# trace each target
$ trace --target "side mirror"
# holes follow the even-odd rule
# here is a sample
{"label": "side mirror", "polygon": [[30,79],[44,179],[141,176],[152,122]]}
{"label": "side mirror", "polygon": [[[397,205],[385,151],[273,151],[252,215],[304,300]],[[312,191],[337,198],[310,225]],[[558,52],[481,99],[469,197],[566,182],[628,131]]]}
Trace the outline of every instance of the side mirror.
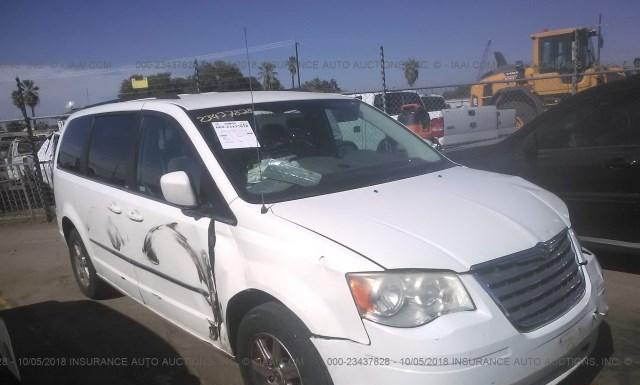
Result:
{"label": "side mirror", "polygon": [[173,204],[183,207],[195,207],[197,204],[197,200],[188,176],[184,171],[177,171],[163,174],[160,179],[160,185],[162,193],[166,201]]}

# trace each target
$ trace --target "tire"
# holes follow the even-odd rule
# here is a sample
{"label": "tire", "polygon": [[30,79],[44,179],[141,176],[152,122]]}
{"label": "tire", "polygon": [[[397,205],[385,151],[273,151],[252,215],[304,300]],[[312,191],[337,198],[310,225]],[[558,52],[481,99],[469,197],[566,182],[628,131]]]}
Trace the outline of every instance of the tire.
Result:
{"label": "tire", "polygon": [[96,272],[84,245],[77,231],[74,228],[70,233],[68,239],[68,246],[72,269],[78,286],[85,296],[92,299],[102,299],[107,297],[109,286],[97,276]]}
{"label": "tire", "polygon": [[497,108],[500,109],[515,109],[516,113],[516,128],[520,128],[535,118],[537,114],[535,110],[529,103],[522,101],[508,101],[500,104]]}
{"label": "tire", "polygon": [[[269,302],[258,306],[248,312],[239,325],[236,343],[236,351],[242,375],[246,385],[260,385],[260,377],[265,378],[271,376],[272,384],[332,385],[331,378],[321,357],[310,340],[310,333],[304,324],[284,306],[275,302]],[[269,354],[273,359],[277,354],[274,349],[276,343],[280,343],[280,360],[263,360],[266,354],[259,354],[259,346],[265,347]],[[271,366],[263,364],[270,361]],[[279,362],[278,366],[273,364]]]}

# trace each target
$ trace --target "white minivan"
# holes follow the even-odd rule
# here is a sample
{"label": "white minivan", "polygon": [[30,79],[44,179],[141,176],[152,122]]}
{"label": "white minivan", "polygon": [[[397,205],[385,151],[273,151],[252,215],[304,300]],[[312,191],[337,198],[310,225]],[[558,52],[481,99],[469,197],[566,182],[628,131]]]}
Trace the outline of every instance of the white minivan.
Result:
{"label": "white minivan", "polygon": [[[595,256],[581,247],[573,231],[565,204],[553,194],[516,177],[473,170],[451,162],[395,120],[355,98],[329,94],[266,91],[199,94],[107,104],[78,111],[66,121],[55,158],[54,185],[59,229],[69,246],[72,267],[81,290],[90,298],[102,298],[107,283],[180,327],[238,360],[246,384],[528,384],[557,383],[578,367],[594,348],[600,323],[608,310],[602,273]],[[352,129],[378,141],[349,142]]]}

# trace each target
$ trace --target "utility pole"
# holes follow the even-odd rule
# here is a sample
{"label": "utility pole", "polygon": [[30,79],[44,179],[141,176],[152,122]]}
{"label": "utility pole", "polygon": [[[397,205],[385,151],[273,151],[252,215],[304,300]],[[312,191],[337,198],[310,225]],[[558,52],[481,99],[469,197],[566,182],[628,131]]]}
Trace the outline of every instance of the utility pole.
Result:
{"label": "utility pole", "polygon": [[50,212],[48,202],[45,201],[42,191],[43,179],[41,171],[40,164],[35,145],[33,132],[31,124],[32,119],[29,118],[26,109],[24,97],[24,88],[18,76],[16,80],[18,92],[18,103],[27,127],[28,139],[34,161],[36,182],[36,189],[39,199],[43,206],[47,220],[48,221],[52,221],[52,216]]}
{"label": "utility pole", "polygon": [[578,36],[579,38],[578,29],[574,33],[574,37],[573,41],[571,45],[571,50],[573,68],[573,72],[571,78],[571,94],[574,95],[577,93],[578,69],[579,64],[578,59]]}
{"label": "utility pole", "polygon": [[380,46],[381,66],[381,71],[382,81],[383,91],[382,95],[383,103],[383,111],[385,112],[387,111],[386,94],[387,90],[386,83],[385,62],[384,55],[384,49],[382,45]]}
{"label": "utility pole", "polygon": [[600,67],[601,53],[601,49],[603,45],[602,30],[602,15],[600,12],[598,22],[598,30],[597,35],[598,33],[597,39],[598,39],[597,43],[597,47],[596,62],[598,68]]}
{"label": "utility pole", "polygon": [[194,75],[196,90],[197,93],[200,93],[200,84],[199,67],[197,59],[195,59],[194,62]]}
{"label": "utility pole", "polygon": [[295,44],[295,48],[296,66],[297,72],[298,88],[302,87],[301,86],[300,81],[300,67],[299,63],[298,44],[299,44],[296,40]]}

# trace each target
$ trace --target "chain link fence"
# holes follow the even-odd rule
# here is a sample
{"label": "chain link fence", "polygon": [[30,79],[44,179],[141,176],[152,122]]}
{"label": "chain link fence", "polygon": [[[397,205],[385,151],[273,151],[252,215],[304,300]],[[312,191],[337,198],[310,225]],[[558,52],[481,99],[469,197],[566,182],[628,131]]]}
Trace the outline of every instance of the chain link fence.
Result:
{"label": "chain link fence", "polygon": [[[45,219],[51,220],[54,202],[52,172],[52,156],[55,144],[51,139],[53,136],[50,132],[48,138],[43,135],[30,137],[21,132],[4,134],[0,143],[0,223]],[[36,163],[33,150],[39,150],[45,146],[50,148],[37,156],[44,158]]]}
{"label": "chain link fence", "polygon": [[0,223],[12,222],[30,220],[43,220],[48,218],[47,213],[54,204],[51,175],[51,161],[41,162],[40,166],[43,173],[44,181],[40,182],[36,175],[33,162],[26,162],[22,164],[0,165]]}
{"label": "chain link fence", "polygon": [[496,72],[481,82],[412,88],[385,90],[373,90],[348,94],[376,107],[402,122],[423,138],[436,140],[446,148],[454,146],[499,139],[514,132],[537,116],[572,95],[632,76],[638,76],[637,70],[617,69],[607,71],[545,75],[526,77],[523,71]]}

